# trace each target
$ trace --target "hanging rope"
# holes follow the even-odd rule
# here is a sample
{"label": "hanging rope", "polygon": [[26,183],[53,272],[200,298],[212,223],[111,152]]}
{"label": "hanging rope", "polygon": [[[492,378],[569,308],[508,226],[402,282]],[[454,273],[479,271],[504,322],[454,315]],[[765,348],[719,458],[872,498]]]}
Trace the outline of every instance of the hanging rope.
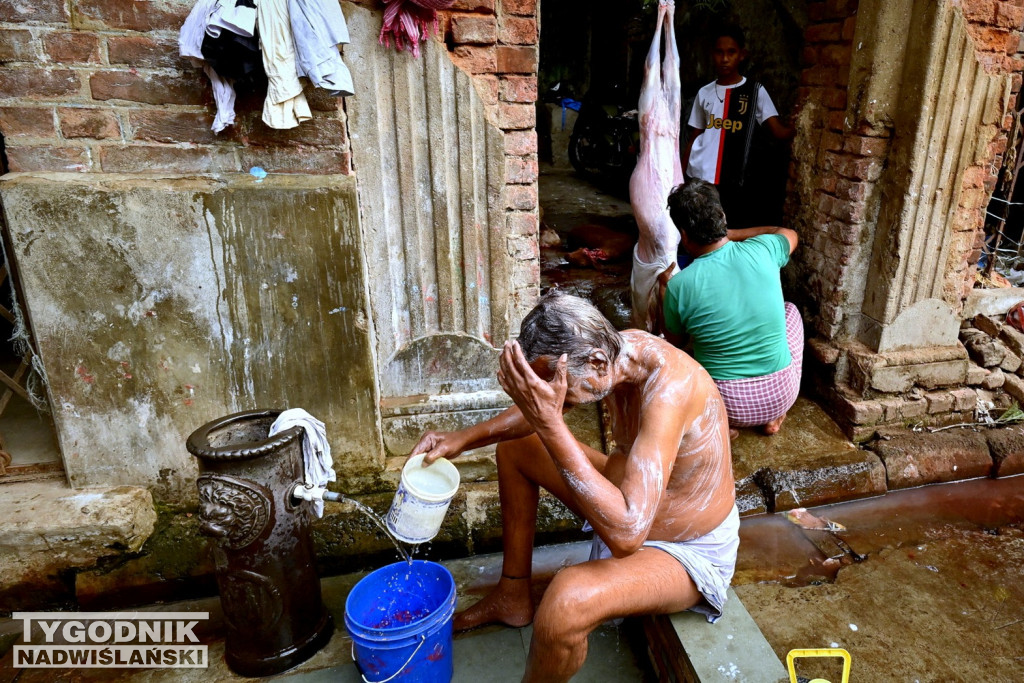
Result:
{"label": "hanging rope", "polygon": [[[14,285],[13,275],[9,273],[6,279],[10,289],[11,309],[14,319],[12,334],[9,340],[17,356],[23,359],[28,358],[31,371],[25,381],[24,386],[28,401],[38,411],[44,413],[50,413],[50,406],[45,394],[47,383],[47,379],[42,362],[38,355],[34,352],[32,340],[23,312],[20,307],[17,290]],[[4,264],[9,263],[3,241],[0,239],[0,255]]]}
{"label": "hanging rope", "polygon": [[420,53],[419,44],[438,31],[437,11],[447,9],[454,5],[454,0],[384,0],[385,5],[383,26],[379,38],[380,43],[390,47],[392,39],[396,48],[401,52],[408,44],[414,56],[418,58]]}
{"label": "hanging rope", "polygon": [[1021,117],[1024,110],[1014,111],[1011,128],[1008,136],[1007,151],[1002,170],[1005,193],[1005,199],[997,198],[1003,203],[1001,215],[996,215],[986,210],[986,214],[990,217],[996,219],[997,223],[994,229],[994,239],[988,251],[988,255],[983,274],[986,278],[991,278],[996,262],[1010,210],[1018,177],[1024,163],[1024,154],[1020,154],[1020,146],[1024,142],[1024,138],[1021,134]]}

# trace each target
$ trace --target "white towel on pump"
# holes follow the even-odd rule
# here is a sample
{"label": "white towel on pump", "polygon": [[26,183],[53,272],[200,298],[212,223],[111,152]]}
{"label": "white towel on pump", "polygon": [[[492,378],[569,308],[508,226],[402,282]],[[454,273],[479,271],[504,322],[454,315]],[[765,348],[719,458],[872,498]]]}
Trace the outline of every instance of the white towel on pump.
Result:
{"label": "white towel on pump", "polygon": [[[324,423],[314,417],[303,409],[290,409],[282,412],[272,425],[269,434],[271,436],[294,427],[301,427],[306,431],[302,444],[304,471],[304,485],[308,488],[325,488],[329,482],[337,480],[334,469]],[[323,516],[324,506],[323,499],[313,501],[314,510],[318,518]]]}

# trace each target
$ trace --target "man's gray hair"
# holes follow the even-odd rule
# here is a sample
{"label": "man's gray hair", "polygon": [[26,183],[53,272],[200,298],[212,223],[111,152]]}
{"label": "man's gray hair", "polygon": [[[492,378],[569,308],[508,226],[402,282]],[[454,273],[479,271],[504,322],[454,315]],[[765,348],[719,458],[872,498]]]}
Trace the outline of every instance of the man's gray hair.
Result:
{"label": "man's gray hair", "polygon": [[578,376],[586,367],[591,354],[596,348],[604,351],[610,362],[614,362],[624,344],[620,334],[592,303],[581,298],[554,290],[544,296],[522,322],[518,340],[528,363],[542,356],[560,357],[563,353],[568,355],[568,372]]}

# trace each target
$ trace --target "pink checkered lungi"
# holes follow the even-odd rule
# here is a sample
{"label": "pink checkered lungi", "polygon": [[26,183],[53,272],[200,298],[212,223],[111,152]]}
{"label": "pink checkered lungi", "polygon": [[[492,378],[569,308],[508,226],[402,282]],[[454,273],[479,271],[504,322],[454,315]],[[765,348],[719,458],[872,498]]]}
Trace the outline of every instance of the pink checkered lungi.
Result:
{"label": "pink checkered lungi", "polygon": [[790,366],[771,374],[757,377],[729,380],[715,380],[726,408],[731,427],[748,427],[764,425],[784,415],[794,404],[798,395],[802,373],[802,358],[804,342],[803,321],[794,303],[785,302],[786,337],[792,360]]}

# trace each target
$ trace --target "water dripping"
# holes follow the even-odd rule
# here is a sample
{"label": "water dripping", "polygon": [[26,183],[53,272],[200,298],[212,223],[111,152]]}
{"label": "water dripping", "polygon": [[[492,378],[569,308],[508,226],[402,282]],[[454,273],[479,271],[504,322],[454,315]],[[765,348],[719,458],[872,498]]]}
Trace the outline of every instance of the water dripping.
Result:
{"label": "water dripping", "polygon": [[410,565],[412,564],[412,559],[410,555],[404,548],[402,544],[394,535],[387,526],[384,520],[370,508],[364,504],[358,501],[340,494],[332,492],[326,492],[323,499],[335,502],[346,502],[354,506],[365,515],[373,521],[376,525],[391,541],[403,559]]}

